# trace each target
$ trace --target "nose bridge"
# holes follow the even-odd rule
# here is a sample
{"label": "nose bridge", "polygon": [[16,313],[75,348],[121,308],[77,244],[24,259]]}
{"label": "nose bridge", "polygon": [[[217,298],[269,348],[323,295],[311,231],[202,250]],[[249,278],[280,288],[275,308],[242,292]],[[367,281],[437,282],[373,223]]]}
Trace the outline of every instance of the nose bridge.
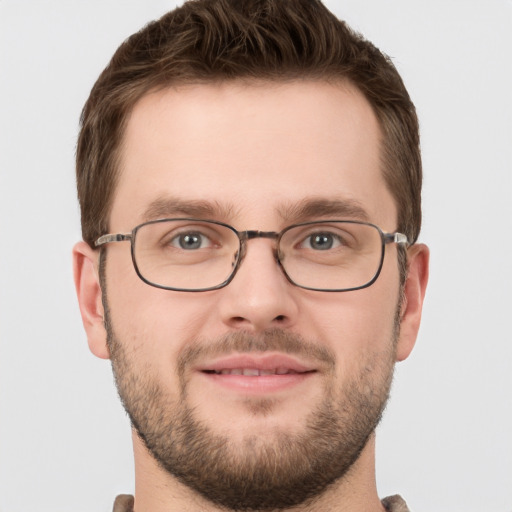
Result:
{"label": "nose bridge", "polygon": [[[226,324],[233,328],[255,330],[262,330],[274,327],[283,327],[293,324],[297,316],[297,305],[289,287],[290,283],[283,273],[277,258],[277,250],[275,241],[279,240],[279,233],[259,231],[245,231],[240,233],[241,247],[241,253],[235,276],[222,295],[219,304],[223,319]],[[252,240],[258,238],[268,239],[270,242]]]}

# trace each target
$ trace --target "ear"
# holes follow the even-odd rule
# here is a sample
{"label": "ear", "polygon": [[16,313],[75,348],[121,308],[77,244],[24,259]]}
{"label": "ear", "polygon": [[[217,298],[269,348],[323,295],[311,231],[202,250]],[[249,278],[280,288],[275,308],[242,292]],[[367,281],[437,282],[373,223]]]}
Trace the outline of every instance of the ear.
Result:
{"label": "ear", "polygon": [[408,270],[404,292],[404,297],[401,309],[401,317],[400,334],[397,347],[397,361],[401,361],[407,358],[410,354],[414,346],[417,336],[420,324],[423,302],[428,280],[429,266],[429,250],[427,246],[423,244],[416,244],[408,249],[407,257],[408,259]]}
{"label": "ear", "polygon": [[104,324],[104,314],[101,290],[98,272],[98,265],[99,253],[90,248],[85,242],[78,242],[73,249],[73,265],[75,285],[83,324],[87,335],[89,347],[93,354],[107,360],[110,356],[107,343],[107,336]]}

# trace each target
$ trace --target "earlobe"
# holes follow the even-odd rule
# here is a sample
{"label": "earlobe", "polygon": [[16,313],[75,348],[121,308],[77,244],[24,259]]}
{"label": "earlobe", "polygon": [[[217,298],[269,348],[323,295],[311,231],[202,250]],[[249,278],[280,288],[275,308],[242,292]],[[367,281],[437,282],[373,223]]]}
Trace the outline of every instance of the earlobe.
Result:
{"label": "earlobe", "polygon": [[104,324],[104,315],[101,290],[97,269],[98,263],[98,253],[90,248],[85,242],[78,242],[73,249],[73,261],[74,279],[82,320],[87,336],[90,350],[98,357],[108,359],[110,356],[107,343],[107,336]]}
{"label": "earlobe", "polygon": [[429,250],[427,246],[423,244],[416,244],[408,249],[408,271],[404,291],[404,298],[401,311],[400,334],[397,346],[397,361],[401,361],[405,359],[410,355],[415,343],[420,325],[423,302],[428,281],[429,267]]}

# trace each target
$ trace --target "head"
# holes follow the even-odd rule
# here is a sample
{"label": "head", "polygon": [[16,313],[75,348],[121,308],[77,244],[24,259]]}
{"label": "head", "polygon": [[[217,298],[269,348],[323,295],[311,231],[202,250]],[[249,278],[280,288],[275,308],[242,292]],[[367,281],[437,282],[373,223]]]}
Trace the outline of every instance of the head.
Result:
{"label": "head", "polygon": [[163,218],[190,218],[227,223],[239,231],[280,232],[291,224],[338,219],[371,222],[387,232],[401,231],[414,243],[420,230],[421,169],[417,117],[404,85],[391,61],[325,9],[320,2],[305,0],[256,1],[200,0],[186,3],[125,41],[96,83],[84,108],[77,152],[77,176],[84,242],[75,248],[75,279],[90,346],[95,355],[111,358],[118,388],[137,435],[135,441],[164,474],[211,502],[236,510],[275,510],[318,499],[350,473],[363,474],[370,439],[386,405],[395,361],[407,358],[416,339],[427,276],[428,251],[420,244],[401,250],[394,244],[387,245],[380,275],[370,287],[349,292],[314,291],[294,286],[278,264],[276,241],[265,237],[247,241],[237,273],[226,287],[197,293],[160,289],[144,283],[135,273],[127,243],[113,243],[100,250],[93,243],[105,233],[126,233],[143,222]]}
{"label": "head", "polygon": [[119,48],[93,88],[82,113],[82,124],[77,147],[77,179],[83,238],[92,248],[97,237],[109,231],[109,217],[120,169],[119,162],[125,128],[134,106],[149,91],[180,85],[237,81],[285,82],[308,79],[349,83],[361,92],[372,108],[380,127],[381,161],[383,177],[398,209],[398,230],[406,234],[411,244],[417,240],[421,224],[421,188],[422,178],[418,123],[415,109],[401,78],[390,59],[379,51],[375,46],[335,17],[317,0],[243,0],[190,1],[128,38]]}

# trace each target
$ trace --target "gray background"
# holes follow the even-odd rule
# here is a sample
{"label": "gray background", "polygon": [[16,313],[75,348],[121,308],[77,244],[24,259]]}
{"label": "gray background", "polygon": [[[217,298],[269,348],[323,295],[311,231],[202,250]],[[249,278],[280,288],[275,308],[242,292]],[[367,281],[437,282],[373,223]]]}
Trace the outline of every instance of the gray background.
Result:
{"label": "gray background", "polygon": [[[421,332],[413,356],[398,367],[392,400],[378,434],[377,475],[380,495],[401,492],[415,512],[475,512],[512,511],[512,242],[511,170],[512,166],[512,2],[508,0],[387,0],[326,1],[328,6],[393,58],[419,110],[425,171],[423,240],[432,247],[431,275]],[[133,473],[129,424],[117,400],[108,362],[96,359],[88,352],[72,284],[71,247],[80,236],[74,181],[74,151],[80,110],[94,81],[121,40],[175,4],[159,0],[129,1],[0,0],[0,512],[109,511],[115,493],[133,491]]]}

